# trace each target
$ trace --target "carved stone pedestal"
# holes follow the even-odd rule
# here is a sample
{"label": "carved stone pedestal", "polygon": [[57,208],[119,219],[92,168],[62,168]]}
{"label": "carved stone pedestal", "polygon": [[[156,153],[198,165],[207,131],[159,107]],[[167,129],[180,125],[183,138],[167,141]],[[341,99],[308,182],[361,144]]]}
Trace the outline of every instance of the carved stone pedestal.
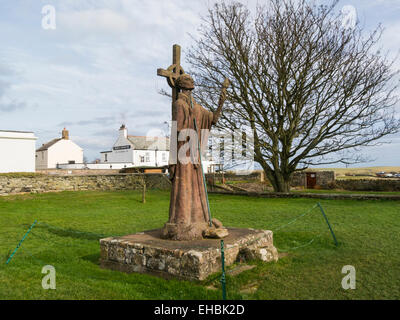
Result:
{"label": "carved stone pedestal", "polygon": [[[204,280],[211,274],[221,271],[221,261],[220,240],[214,239],[206,239],[191,241],[180,241],[166,240],[161,238],[162,229],[158,229],[136,234],[115,238],[100,239],[101,255],[100,267],[126,272],[137,272],[190,280]],[[224,240],[225,246],[225,263],[227,267],[237,261],[242,261],[258,259],[268,262],[278,260],[278,254],[276,249],[273,245],[273,231],[261,230],[228,228],[229,234]]]}

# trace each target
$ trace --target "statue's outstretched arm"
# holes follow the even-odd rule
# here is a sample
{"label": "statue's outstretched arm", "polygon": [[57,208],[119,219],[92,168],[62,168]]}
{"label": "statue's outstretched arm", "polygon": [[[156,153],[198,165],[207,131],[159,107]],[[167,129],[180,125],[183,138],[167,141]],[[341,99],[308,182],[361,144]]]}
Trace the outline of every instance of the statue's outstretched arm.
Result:
{"label": "statue's outstretched arm", "polygon": [[230,82],[228,78],[225,78],[224,82],[223,83],[221,92],[220,96],[217,110],[214,112],[213,117],[213,124],[216,124],[221,114],[223,105],[226,99],[226,94],[228,86],[229,88]]}

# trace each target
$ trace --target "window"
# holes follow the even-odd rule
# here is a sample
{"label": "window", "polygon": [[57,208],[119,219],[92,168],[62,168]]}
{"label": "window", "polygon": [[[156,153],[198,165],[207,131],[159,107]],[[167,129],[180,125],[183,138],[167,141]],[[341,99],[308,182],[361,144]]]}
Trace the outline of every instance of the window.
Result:
{"label": "window", "polygon": [[69,159],[68,164],[75,164],[75,161],[74,160],[70,160]]}
{"label": "window", "polygon": [[246,132],[243,131],[242,134],[242,157],[246,157],[246,147],[247,147],[246,143],[247,139]]}
{"label": "window", "polygon": [[106,152],[105,157],[105,162],[109,161],[108,160],[108,154]]}
{"label": "window", "polygon": [[145,162],[145,157],[144,156],[140,156],[140,162],[143,163]]}
{"label": "window", "polygon": [[150,153],[146,153],[146,162],[150,162]]}
{"label": "window", "polygon": [[162,161],[164,162],[168,161],[166,159],[166,153],[162,153]]}

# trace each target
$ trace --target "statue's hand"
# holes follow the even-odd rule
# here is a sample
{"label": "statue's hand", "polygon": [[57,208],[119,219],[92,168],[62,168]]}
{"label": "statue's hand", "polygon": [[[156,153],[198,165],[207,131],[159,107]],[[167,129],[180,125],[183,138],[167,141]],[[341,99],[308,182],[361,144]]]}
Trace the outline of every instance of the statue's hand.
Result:
{"label": "statue's hand", "polygon": [[216,124],[220,116],[224,102],[225,102],[227,93],[227,88],[229,87],[230,83],[229,79],[227,78],[226,77],[222,85],[222,88],[219,100],[217,109],[214,113],[213,125],[214,124]]}
{"label": "statue's hand", "polygon": [[225,90],[230,86],[230,80],[227,78],[226,77],[223,83],[223,85],[222,85]]}

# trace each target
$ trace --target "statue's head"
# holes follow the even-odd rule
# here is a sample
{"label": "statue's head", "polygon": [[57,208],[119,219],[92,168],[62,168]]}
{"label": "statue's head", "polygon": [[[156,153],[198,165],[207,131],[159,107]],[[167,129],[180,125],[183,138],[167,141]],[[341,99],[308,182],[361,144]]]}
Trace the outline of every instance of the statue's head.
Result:
{"label": "statue's head", "polygon": [[194,81],[190,75],[188,74],[183,74],[179,76],[176,81],[176,85],[179,89],[188,90],[193,90],[194,88]]}

